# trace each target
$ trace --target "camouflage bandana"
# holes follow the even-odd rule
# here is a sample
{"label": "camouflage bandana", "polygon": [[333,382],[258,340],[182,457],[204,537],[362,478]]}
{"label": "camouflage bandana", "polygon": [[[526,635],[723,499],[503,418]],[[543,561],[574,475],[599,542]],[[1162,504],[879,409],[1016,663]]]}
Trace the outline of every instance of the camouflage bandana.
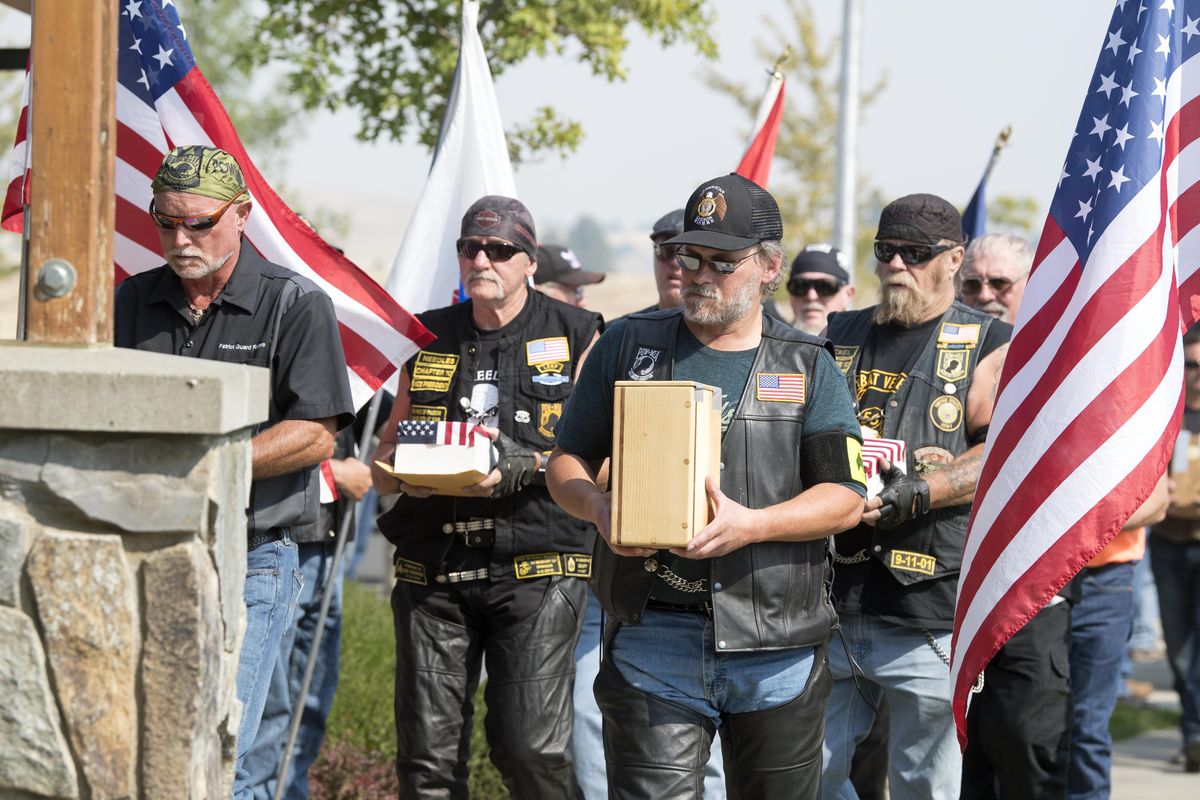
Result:
{"label": "camouflage bandana", "polygon": [[231,155],[220,149],[199,145],[176,147],[166,155],[152,183],[153,194],[168,192],[182,192],[205,196],[221,201],[228,201],[247,191],[240,167]]}

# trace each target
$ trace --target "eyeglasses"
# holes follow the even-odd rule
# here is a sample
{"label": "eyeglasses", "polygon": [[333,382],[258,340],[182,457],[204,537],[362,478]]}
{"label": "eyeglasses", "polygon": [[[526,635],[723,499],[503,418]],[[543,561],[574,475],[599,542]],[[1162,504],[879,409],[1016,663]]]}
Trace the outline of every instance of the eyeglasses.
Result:
{"label": "eyeglasses", "polygon": [[905,265],[912,266],[926,262],[943,252],[953,249],[954,245],[923,245],[915,244],[895,245],[887,242],[877,241],[874,244],[874,253],[879,262],[886,264],[891,262],[894,256],[898,254]]}
{"label": "eyeglasses", "polygon": [[191,231],[207,230],[215,226],[232,205],[245,191],[243,190],[209,214],[180,217],[168,215],[156,211],[152,199],[148,211],[154,224],[162,230],[173,230],[181,226]]}
{"label": "eyeglasses", "polygon": [[1185,360],[1184,365],[1185,369],[1200,369],[1200,361],[1190,360]]}
{"label": "eyeglasses", "polygon": [[[985,281],[994,294],[1001,295],[1007,292],[1020,278],[1013,280],[1002,278],[990,278]],[[962,293],[965,295],[977,295],[982,289],[983,283],[983,279],[977,278],[964,278],[962,282]]]}
{"label": "eyeglasses", "polygon": [[716,272],[723,275],[731,274],[744,262],[758,253],[760,249],[756,248],[752,252],[736,261],[727,261],[707,259],[690,254],[678,253],[676,259],[681,268],[691,272],[697,272],[703,264],[707,264]]}
{"label": "eyeglasses", "polygon": [[468,260],[473,261],[480,252],[484,252],[489,260],[494,263],[506,262],[524,250],[509,243],[497,242],[486,243],[464,238],[457,240],[456,244],[459,255]]}
{"label": "eyeglasses", "polygon": [[678,245],[656,244],[654,247],[654,254],[656,259],[663,261],[672,261],[676,258],[678,251]]}
{"label": "eyeglasses", "polygon": [[840,290],[841,286],[837,281],[820,279],[796,279],[788,283],[787,289],[790,294],[801,297],[806,296],[810,290],[815,290],[818,296],[826,298],[834,296]]}

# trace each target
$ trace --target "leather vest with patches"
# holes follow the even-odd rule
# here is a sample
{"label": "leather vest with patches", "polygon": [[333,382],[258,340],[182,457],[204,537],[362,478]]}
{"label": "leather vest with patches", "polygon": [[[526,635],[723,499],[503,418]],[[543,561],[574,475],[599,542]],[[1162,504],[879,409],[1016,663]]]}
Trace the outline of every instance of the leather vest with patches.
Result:
{"label": "leather vest with patches", "polygon": [[[380,529],[397,548],[397,556],[437,570],[452,541],[444,526],[473,519],[495,519],[495,536],[489,570],[493,577],[514,574],[514,556],[544,553],[591,553],[595,536],[595,527],[562,511],[550,497],[541,475],[530,485],[511,496],[499,499],[438,496],[422,499],[401,495],[393,509],[379,519]],[[578,361],[603,323],[598,314],[554,300],[529,289],[529,301],[498,341],[498,428],[520,444],[546,454],[554,447],[554,427],[573,388]],[[471,301],[419,314],[418,318],[437,338],[406,364],[409,381],[410,419],[468,420],[461,398],[470,398],[481,349],[471,321]],[[546,364],[530,354],[526,345],[555,337],[566,337],[570,361]]]}
{"label": "leather vest with patches", "polygon": [[[887,402],[883,417],[883,437],[907,442],[909,474],[930,472],[969,449],[966,414],[967,400],[980,350],[994,318],[956,302],[946,311],[903,382]],[[927,515],[891,530],[877,530],[865,525],[834,540],[839,555],[853,557],[860,546],[867,556],[885,569],[892,579],[881,581],[864,594],[864,608],[891,618],[952,622],[957,582],[970,512],[970,503],[933,510]],[[864,348],[873,325],[873,308],[830,314],[827,332],[839,366],[847,378],[852,397],[857,398],[858,371]],[[838,565],[839,597],[843,580],[865,581],[875,572],[862,566]],[[946,325],[961,327],[944,333]]]}
{"label": "leather vest with patches", "polygon": [[[721,652],[775,649],[817,645],[826,641],[835,618],[831,600],[827,542],[823,539],[809,542],[768,542],[752,544],[709,561],[716,643]],[[761,401],[756,398],[756,373],[805,374],[810,384],[823,342],[763,315],[763,333],[745,389],[722,440],[721,490],[731,499],[750,508],[762,508],[791,499],[802,491],[800,456],[806,408],[805,404]],[[672,380],[676,335],[683,316],[678,309],[630,315],[621,345],[616,379]],[[607,613],[624,622],[638,622],[656,577],[645,570],[645,559],[616,556],[601,540],[597,544],[592,587]]]}

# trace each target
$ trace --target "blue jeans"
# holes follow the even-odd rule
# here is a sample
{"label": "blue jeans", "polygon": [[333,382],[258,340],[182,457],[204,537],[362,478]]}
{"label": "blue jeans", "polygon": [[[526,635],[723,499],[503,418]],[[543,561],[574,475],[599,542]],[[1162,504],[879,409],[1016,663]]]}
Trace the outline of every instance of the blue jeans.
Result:
{"label": "blue jeans", "polygon": [[[841,613],[841,635],[864,675],[864,687],[876,705],[880,696],[886,696],[890,709],[889,748],[889,788],[891,800],[936,800],[959,797],[962,759],[952,718],[949,668],[920,629],[891,624],[869,614]],[[835,635],[827,648],[833,687],[826,705],[824,759],[821,794],[824,799],[852,800],[858,798],[849,777],[855,747],[868,735],[876,711],[859,693],[841,640]],[[950,630],[930,630],[943,653],[950,654]]]}
{"label": "blue jeans", "polygon": [[1108,727],[1122,681],[1121,664],[1132,629],[1134,609],[1133,590],[1135,561],[1083,569],[1082,597],[1072,612],[1071,627],[1070,670],[1073,712],[1068,792],[1069,800],[1103,800],[1109,797],[1111,781],[1112,745]]}
{"label": "blue jeans", "polygon": [[242,716],[239,724],[233,796],[236,800],[244,800],[251,797],[245,759],[257,738],[276,660],[291,618],[301,586],[297,548],[285,531],[281,539],[260,545],[247,553],[247,570],[244,593],[247,614],[246,627],[236,675],[236,691],[238,700],[242,703]]}
{"label": "blue jeans", "polygon": [[1152,533],[1149,538],[1154,576],[1157,584],[1164,636],[1175,689],[1180,697],[1182,709],[1181,728],[1185,747],[1200,741],[1200,542],[1175,543]]}
{"label": "blue jeans", "polygon": [[[600,667],[601,608],[598,600],[589,588],[582,630],[575,651],[576,667],[575,686],[573,699],[574,717],[572,736],[572,749],[576,780],[586,800],[608,800],[608,790],[602,731],[602,718],[592,687]],[[723,800],[725,793],[723,762],[718,739],[714,738],[711,754],[705,769],[705,799],[710,800]]]}
{"label": "blue jeans", "polygon": [[297,703],[305,669],[310,656],[324,591],[333,592],[324,632],[290,764],[286,790],[283,796],[287,800],[303,800],[309,796],[307,774],[320,749],[338,681],[343,582],[342,573],[331,575],[335,542],[299,543],[299,568],[303,583],[294,620],[282,642],[274,670],[257,740],[244,761],[255,800],[272,800],[276,789],[276,779],[293,711]]}

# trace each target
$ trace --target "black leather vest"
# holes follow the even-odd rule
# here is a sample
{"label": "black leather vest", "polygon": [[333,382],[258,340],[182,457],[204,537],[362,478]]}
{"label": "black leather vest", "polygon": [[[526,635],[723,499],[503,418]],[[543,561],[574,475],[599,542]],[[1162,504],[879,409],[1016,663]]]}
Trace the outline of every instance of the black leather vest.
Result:
{"label": "black leather vest", "polygon": [[[498,340],[498,427],[519,444],[547,453],[554,446],[554,429],[574,384],[574,374],[580,358],[603,323],[598,314],[562,303],[530,289],[527,305],[506,328],[505,336]],[[495,538],[489,567],[492,577],[514,574],[514,556],[548,552],[591,553],[595,536],[594,527],[565,513],[552,501],[542,479],[509,497],[499,499],[435,496],[425,499],[401,496],[392,510],[380,518],[380,529],[397,548],[397,556],[436,570],[452,542],[443,527],[472,519],[495,519]],[[418,319],[438,338],[408,362],[410,418],[466,421],[466,415],[459,399],[469,398],[481,350],[471,322],[471,301],[419,314]],[[539,363],[526,346],[565,336],[570,361]]]}
{"label": "black leather vest", "polygon": [[[855,582],[876,581],[863,593],[865,610],[899,621],[913,621],[925,627],[935,620],[951,624],[971,504],[932,510],[928,515],[887,531],[863,525],[835,539],[838,555],[851,557],[864,550],[869,563],[837,565],[836,593],[841,598],[844,586]],[[905,380],[889,400],[883,416],[883,438],[904,440],[908,445],[908,469],[927,473],[969,449],[966,418],[967,398],[982,345],[994,318],[956,302],[945,312]],[[873,308],[830,315],[827,334],[834,347],[835,356],[855,398],[860,361],[873,321]],[[874,577],[882,566],[884,574]]]}
{"label": "black leather vest", "polygon": [[[826,641],[835,618],[829,592],[828,542],[822,541],[755,543],[709,561],[717,649],[722,652],[776,649],[817,645]],[[755,373],[801,373],[811,377],[823,342],[764,315],[762,337],[745,390],[722,441],[721,490],[734,501],[751,508],[762,508],[793,498],[802,491],[800,456],[806,406],[757,400]],[[617,380],[672,380],[676,336],[682,317],[680,308],[630,315],[621,345]],[[623,622],[638,622],[656,577],[645,570],[645,559],[616,556],[604,543],[599,541],[593,563],[593,588],[605,610]]]}

